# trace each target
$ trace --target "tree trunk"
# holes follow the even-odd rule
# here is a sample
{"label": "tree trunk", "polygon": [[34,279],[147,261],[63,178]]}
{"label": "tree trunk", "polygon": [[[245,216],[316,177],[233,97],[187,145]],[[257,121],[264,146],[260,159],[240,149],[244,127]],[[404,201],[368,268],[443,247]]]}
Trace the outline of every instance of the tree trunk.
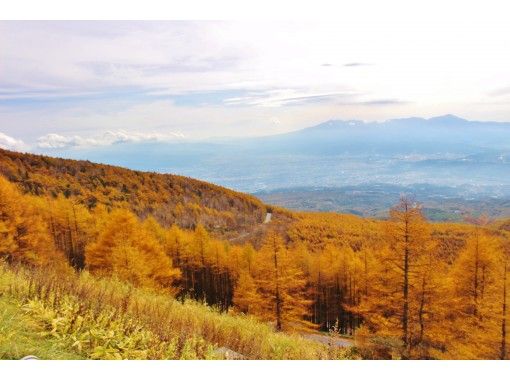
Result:
{"label": "tree trunk", "polygon": [[507,298],[507,277],[508,263],[506,258],[504,266],[503,289],[502,317],[501,332],[501,344],[500,359],[505,361],[507,355],[506,350],[506,320]]}
{"label": "tree trunk", "polygon": [[[409,309],[409,299],[408,301],[409,293],[409,229],[409,221],[406,215],[405,224],[405,230],[404,263],[404,273],[403,296],[403,304],[402,327],[402,331],[403,335],[402,338],[406,351],[410,350],[409,349],[409,333],[408,329]],[[407,212],[407,204],[406,206],[406,214]]]}
{"label": "tree trunk", "polygon": [[282,329],[281,310],[281,302],[279,284],[278,264],[277,255],[277,248],[275,244],[274,249],[274,257],[275,279],[275,290],[276,312],[276,329],[279,331],[283,330]]}
{"label": "tree trunk", "polygon": [[478,230],[476,233],[475,260],[475,264],[474,281],[474,285],[473,283],[474,289],[473,299],[474,303],[474,308],[473,312],[474,316],[478,315],[478,283],[479,261],[479,247]]}
{"label": "tree trunk", "polygon": [[419,321],[420,327],[419,338],[419,342],[422,342],[424,334],[424,316],[425,296],[425,291],[426,283],[425,274],[422,279],[422,285],[420,302],[419,311]]}

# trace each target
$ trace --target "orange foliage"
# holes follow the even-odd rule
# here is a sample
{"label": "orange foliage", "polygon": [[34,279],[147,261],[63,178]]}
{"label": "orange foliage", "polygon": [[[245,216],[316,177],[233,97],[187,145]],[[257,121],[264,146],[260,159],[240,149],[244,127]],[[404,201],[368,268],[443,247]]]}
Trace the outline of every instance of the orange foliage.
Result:
{"label": "orange foliage", "polygon": [[100,233],[96,241],[88,245],[86,249],[86,265],[89,270],[94,273],[114,275],[135,285],[156,288],[171,289],[174,283],[180,274],[179,270],[173,268],[171,260],[165,254],[162,245],[153,230],[140,223],[134,215],[129,210],[116,210],[110,214],[104,228]]}
{"label": "orange foliage", "polygon": [[[36,265],[70,265],[78,270],[87,269],[96,274],[114,276],[138,286],[161,289],[179,298],[192,297],[227,311],[231,308],[271,323],[278,329],[298,330],[316,327],[355,336],[361,353],[368,358],[508,358],[507,339],[510,254],[510,223],[505,221],[482,225],[442,223],[430,223],[424,219],[419,206],[405,198],[390,211],[390,219],[385,221],[331,213],[296,213],[265,205],[254,197],[179,176],[140,172],[82,161],[64,160],[0,150],[0,178],[0,257],[9,262]],[[266,211],[274,214],[270,224],[262,224]],[[255,244],[231,244],[248,240]]]}
{"label": "orange foliage", "polygon": [[7,262],[14,263],[18,262],[35,265],[60,265],[64,262],[62,258],[55,250],[46,224],[42,217],[38,214],[36,209],[30,199],[21,195],[16,187],[0,176],[0,258],[5,258]]}
{"label": "orange foliage", "polygon": [[248,229],[262,222],[266,212],[266,208],[261,201],[254,197],[211,184],[177,175],[151,173],[135,171],[107,165],[95,164],[88,161],[80,161],[12,152],[0,149],[0,172],[10,181],[18,184],[25,193],[53,198],[63,197],[73,199],[74,205],[82,205],[91,210],[98,205],[105,205],[108,209],[119,208],[129,209],[142,218],[152,215],[165,227],[175,223],[184,228],[192,228],[201,223],[219,236],[230,237],[237,231]]}

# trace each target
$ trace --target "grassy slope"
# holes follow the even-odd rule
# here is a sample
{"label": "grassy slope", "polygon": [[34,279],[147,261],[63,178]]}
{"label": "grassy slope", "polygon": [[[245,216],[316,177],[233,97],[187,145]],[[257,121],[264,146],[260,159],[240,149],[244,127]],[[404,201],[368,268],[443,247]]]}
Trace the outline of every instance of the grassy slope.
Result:
{"label": "grassy slope", "polygon": [[73,350],[61,346],[57,340],[50,336],[42,337],[43,328],[35,319],[22,311],[17,303],[13,299],[3,296],[0,299],[0,359],[20,359],[29,355],[34,355],[41,359],[82,359],[82,356]]}
{"label": "grassy slope", "polygon": [[[52,359],[63,358],[132,359],[206,359],[223,358],[215,351],[222,346],[239,353],[248,359],[332,359],[349,357],[350,353],[345,350],[310,341],[300,336],[274,332],[271,327],[252,318],[240,315],[221,314],[213,309],[195,302],[180,303],[166,295],[133,287],[111,279],[98,279],[86,274],[57,274],[51,271],[22,268],[13,269],[0,262],[0,304],[3,310],[0,322],[0,358],[18,358],[28,354]],[[45,338],[41,337],[40,330],[46,331]]]}

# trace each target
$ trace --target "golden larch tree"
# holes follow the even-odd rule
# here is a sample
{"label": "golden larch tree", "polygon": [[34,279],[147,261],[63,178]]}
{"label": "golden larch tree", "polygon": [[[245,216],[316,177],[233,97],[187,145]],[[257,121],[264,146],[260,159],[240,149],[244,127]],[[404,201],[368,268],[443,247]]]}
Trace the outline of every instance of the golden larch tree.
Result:
{"label": "golden larch tree", "polygon": [[263,319],[274,323],[277,330],[304,328],[311,325],[304,320],[309,313],[309,307],[311,303],[306,296],[306,280],[302,271],[296,264],[292,252],[288,251],[279,235],[273,232],[269,233],[256,257],[253,269],[255,283],[260,299],[260,303],[257,308],[258,315]]}
{"label": "golden larch tree", "polygon": [[0,176],[0,257],[11,263],[17,262],[35,265],[48,265],[59,266],[64,265],[63,256],[56,251],[48,229],[48,226],[40,215],[31,197],[22,195],[15,185],[8,182],[7,180]]}
{"label": "golden larch tree", "polygon": [[247,271],[242,271],[238,278],[236,286],[234,292],[233,302],[237,310],[244,313],[257,315],[260,312],[258,308],[262,302],[256,286],[255,282],[251,276]]}
{"label": "golden larch tree", "polygon": [[130,211],[124,210],[115,210],[108,217],[107,221],[96,242],[89,244],[86,249],[86,266],[92,272],[111,275],[115,275],[124,280],[129,281],[136,285],[175,291],[173,286],[180,275],[180,271],[173,267],[171,259],[165,253],[161,244],[151,231],[146,229]]}
{"label": "golden larch tree", "polygon": [[[432,287],[430,276],[432,243],[429,226],[424,217],[420,206],[407,197],[402,197],[399,203],[390,210],[390,219],[385,226],[385,246],[379,248],[375,255],[375,269],[365,283],[371,284],[364,291],[364,295],[357,309],[364,319],[366,325],[374,334],[401,341],[402,345],[401,356],[405,358],[411,357],[414,346],[420,343],[424,335],[426,317],[431,314],[431,304],[433,300],[430,294]],[[364,272],[364,257],[361,263],[361,271]]]}
{"label": "golden larch tree", "polygon": [[500,357],[501,329],[501,293],[504,289],[502,278],[504,274],[502,268],[504,263],[503,252],[499,239],[485,228],[477,226],[467,241],[465,246],[453,264],[449,274],[449,308],[447,316],[450,343],[448,346],[444,357],[460,359],[495,359]]}

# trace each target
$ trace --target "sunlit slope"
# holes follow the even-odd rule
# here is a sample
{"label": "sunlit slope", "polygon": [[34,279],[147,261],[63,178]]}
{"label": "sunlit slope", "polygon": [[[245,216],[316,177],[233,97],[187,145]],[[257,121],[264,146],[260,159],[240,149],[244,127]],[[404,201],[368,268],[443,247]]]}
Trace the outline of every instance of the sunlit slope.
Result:
{"label": "sunlit slope", "polygon": [[176,175],[142,172],[106,165],[92,163],[88,161],[80,161],[13,152],[0,149],[0,173],[10,181],[16,183],[25,193],[55,197],[62,196],[75,199],[79,203],[91,208],[101,205],[111,208],[128,208],[141,217],[152,215],[162,224],[167,226],[175,223],[182,227],[191,228],[200,223],[223,237],[234,236],[239,232],[253,227],[263,222],[266,214],[266,206],[257,198],[208,183]]}

